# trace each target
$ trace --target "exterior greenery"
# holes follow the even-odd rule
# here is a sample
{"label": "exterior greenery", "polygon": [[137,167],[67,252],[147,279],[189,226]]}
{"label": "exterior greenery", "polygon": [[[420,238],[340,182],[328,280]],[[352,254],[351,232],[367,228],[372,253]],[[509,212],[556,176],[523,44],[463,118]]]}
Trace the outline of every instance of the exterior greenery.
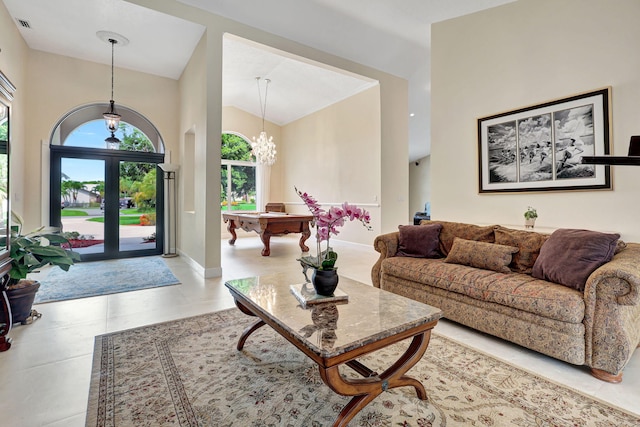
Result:
{"label": "exterior greenery", "polygon": [[[155,209],[156,193],[156,165],[152,163],[130,162],[120,162],[120,178],[119,185],[120,197],[128,197],[132,199],[137,207],[142,211]],[[121,123],[119,128],[122,134],[122,139],[119,150],[142,152],[155,152],[153,144],[144,134],[137,129],[125,123]],[[76,205],[79,191],[90,188],[103,199],[105,192],[105,183],[101,181],[94,181],[80,182],[72,180],[63,180],[61,184],[61,191],[63,200]]]}
{"label": "exterior greenery", "polygon": [[[234,210],[236,210],[236,202],[255,205],[251,210],[255,209],[256,180],[255,177],[255,166],[251,165],[228,165],[223,164],[221,168],[221,197],[220,201],[222,206],[226,206],[227,202],[227,187],[228,181],[227,168],[231,167],[232,190],[229,196]],[[247,141],[239,136],[232,134],[223,134],[221,141],[221,159],[225,160],[251,162],[252,164],[255,160],[251,152],[251,148]]]}

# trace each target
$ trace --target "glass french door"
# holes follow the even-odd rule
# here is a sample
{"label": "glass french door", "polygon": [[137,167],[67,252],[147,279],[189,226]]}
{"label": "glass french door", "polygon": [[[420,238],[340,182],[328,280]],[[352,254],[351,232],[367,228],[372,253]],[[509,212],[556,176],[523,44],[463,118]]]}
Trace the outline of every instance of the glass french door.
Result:
{"label": "glass french door", "polygon": [[93,149],[75,147],[51,146],[50,220],[52,225],[61,227],[66,237],[70,239],[74,250],[80,253],[82,261],[154,255],[163,252],[163,195],[162,174],[157,166],[164,158],[163,154]]}

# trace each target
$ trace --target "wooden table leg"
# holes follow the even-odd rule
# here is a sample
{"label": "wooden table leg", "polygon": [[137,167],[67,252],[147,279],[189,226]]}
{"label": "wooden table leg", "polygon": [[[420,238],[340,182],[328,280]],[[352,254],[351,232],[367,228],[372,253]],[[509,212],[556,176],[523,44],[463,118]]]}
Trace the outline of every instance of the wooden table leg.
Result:
{"label": "wooden table leg", "polygon": [[347,426],[354,416],[381,393],[392,388],[407,386],[414,387],[419,399],[426,400],[427,395],[423,385],[417,380],[404,374],[421,359],[427,348],[430,340],[430,330],[422,334],[416,335],[403,355],[390,367],[381,374],[377,376],[353,379],[345,378],[339,373],[338,365],[327,368],[320,367],[320,375],[324,382],[336,393],[347,396],[354,396],[350,402],[344,407],[334,424],[334,427]]}
{"label": "wooden table leg", "polygon": [[235,245],[234,244],[237,239],[237,236],[235,230],[237,227],[234,220],[231,219],[227,221],[227,229],[232,236],[232,238],[227,242],[231,245]]}
{"label": "wooden table leg", "polygon": [[269,256],[270,254],[270,242],[271,234],[268,230],[264,230],[260,233],[261,241],[262,241],[264,246],[261,252],[262,256]]}
{"label": "wooden table leg", "polygon": [[309,251],[309,247],[305,245],[306,240],[309,239],[309,238],[311,234],[307,226],[303,229],[302,234],[299,241],[299,245],[302,251],[303,252],[307,252]]}
{"label": "wooden table leg", "polygon": [[[266,324],[264,321],[260,319],[253,324],[249,326],[245,329],[241,335],[237,344],[237,350],[240,351],[242,350],[247,339],[251,334]],[[256,315],[252,312],[241,303],[235,299],[236,306],[245,314],[256,317],[254,316]]]}

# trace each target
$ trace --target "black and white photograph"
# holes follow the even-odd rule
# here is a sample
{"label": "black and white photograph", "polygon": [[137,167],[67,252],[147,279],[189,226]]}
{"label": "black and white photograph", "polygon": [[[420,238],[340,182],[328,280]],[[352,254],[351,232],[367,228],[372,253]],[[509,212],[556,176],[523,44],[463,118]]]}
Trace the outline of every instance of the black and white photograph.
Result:
{"label": "black and white photograph", "polygon": [[550,113],[527,118],[518,122],[519,175],[520,182],[526,182],[552,180],[553,176],[552,139],[552,119]]}
{"label": "black and white photograph", "polygon": [[595,173],[595,169],[594,165],[584,165],[580,163],[583,155],[590,156],[594,156],[593,113],[593,105],[587,105],[581,107],[558,111],[554,113],[554,117],[556,141],[555,147],[556,169],[556,175],[557,179],[587,178],[593,177]]}
{"label": "black and white photograph", "polygon": [[594,189],[611,189],[610,171],[607,165],[582,165],[582,156],[604,155],[610,153],[610,87],[599,90],[483,118],[478,120],[479,174],[479,193],[537,191],[558,191]]}
{"label": "black and white photograph", "polygon": [[488,142],[490,170],[490,182],[517,182],[516,171],[517,156],[516,121],[509,121],[511,122],[502,123],[489,127],[488,132]]}

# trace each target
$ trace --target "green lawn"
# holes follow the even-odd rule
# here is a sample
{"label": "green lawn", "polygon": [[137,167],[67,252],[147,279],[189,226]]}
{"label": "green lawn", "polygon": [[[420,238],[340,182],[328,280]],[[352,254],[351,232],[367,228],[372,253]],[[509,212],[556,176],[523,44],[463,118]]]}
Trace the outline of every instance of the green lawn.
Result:
{"label": "green lawn", "polygon": [[[246,211],[256,211],[256,204],[254,203],[240,203],[236,205],[232,205],[232,211],[239,211],[237,210]],[[221,211],[225,211],[227,210],[227,206],[221,206]]]}
{"label": "green lawn", "polygon": [[155,210],[151,208],[149,209],[148,209],[128,208],[130,209],[120,209],[120,213],[126,215],[141,215],[147,213],[155,213]]}
{"label": "green lawn", "polygon": [[[119,219],[119,224],[122,225],[139,225],[140,223],[140,215],[129,215],[125,216],[120,216]],[[95,217],[88,219],[88,221],[102,223],[104,223],[104,217]]]}
{"label": "green lawn", "polygon": [[61,212],[61,216],[64,217],[84,216],[88,216],[88,214],[86,211],[74,209],[62,209]]}

